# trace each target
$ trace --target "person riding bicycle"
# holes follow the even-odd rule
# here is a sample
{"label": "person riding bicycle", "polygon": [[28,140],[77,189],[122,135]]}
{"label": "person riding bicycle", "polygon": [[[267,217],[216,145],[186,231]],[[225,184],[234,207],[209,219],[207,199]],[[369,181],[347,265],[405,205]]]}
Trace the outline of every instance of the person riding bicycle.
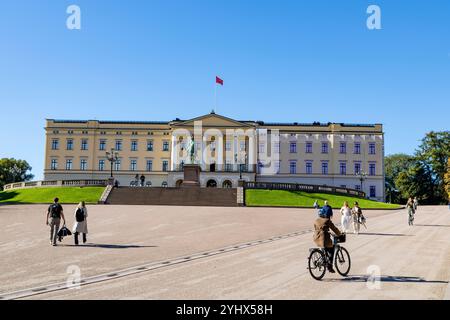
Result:
{"label": "person riding bicycle", "polygon": [[313,239],[317,246],[324,248],[329,258],[329,263],[327,268],[330,273],[335,273],[333,268],[334,248],[330,233],[330,229],[338,236],[342,235],[341,231],[335,226],[331,219],[330,210],[322,210],[323,208],[319,210],[319,216],[316,220],[314,224],[314,232]]}

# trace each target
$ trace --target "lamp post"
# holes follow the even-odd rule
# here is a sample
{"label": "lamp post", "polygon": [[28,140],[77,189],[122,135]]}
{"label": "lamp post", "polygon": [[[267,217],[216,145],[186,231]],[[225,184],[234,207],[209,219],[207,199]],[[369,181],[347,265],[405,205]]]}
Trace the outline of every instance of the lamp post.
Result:
{"label": "lamp post", "polygon": [[356,174],[359,176],[360,184],[361,191],[363,191],[363,183],[365,180],[367,176],[367,173],[363,171],[360,171]]}
{"label": "lamp post", "polygon": [[119,156],[118,152],[115,152],[113,148],[111,148],[111,152],[106,152],[106,156],[108,161],[110,162],[110,166],[111,170],[110,172],[111,176],[109,177],[113,178],[113,164],[119,160]]}
{"label": "lamp post", "polygon": [[[238,155],[239,154],[235,153],[235,163],[238,163],[239,169],[239,179],[242,180],[242,156],[239,157],[239,163],[238,160]],[[247,161],[248,156],[246,154],[245,156],[244,165]]]}

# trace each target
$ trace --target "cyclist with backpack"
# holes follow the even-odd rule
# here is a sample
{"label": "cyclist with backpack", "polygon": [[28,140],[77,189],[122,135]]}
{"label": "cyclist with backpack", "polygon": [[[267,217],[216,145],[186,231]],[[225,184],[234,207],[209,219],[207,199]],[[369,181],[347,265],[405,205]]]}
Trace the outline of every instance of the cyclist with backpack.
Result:
{"label": "cyclist with backpack", "polygon": [[74,218],[75,216],[75,223],[73,229],[75,245],[79,244],[78,240],[78,236],[81,232],[83,235],[83,243],[86,243],[87,239],[86,236],[88,232],[87,227],[87,209],[83,200],[82,202],[80,202],[75,211]]}
{"label": "cyclist with backpack", "polygon": [[49,206],[46,217],[46,225],[50,225],[50,244],[54,246],[58,245],[57,244],[56,242],[57,240],[58,234],[61,218],[63,219],[65,225],[66,221],[63,213],[63,209],[62,207],[59,203],[59,198],[55,198],[54,203]]}

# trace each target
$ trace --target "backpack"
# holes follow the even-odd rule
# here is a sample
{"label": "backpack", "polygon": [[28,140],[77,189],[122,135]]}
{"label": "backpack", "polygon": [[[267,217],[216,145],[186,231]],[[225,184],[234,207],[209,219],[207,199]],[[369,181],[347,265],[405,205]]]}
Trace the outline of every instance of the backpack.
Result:
{"label": "backpack", "polygon": [[83,222],[85,217],[84,216],[84,210],[83,210],[80,208],[78,208],[76,212],[76,221],[79,222]]}
{"label": "backpack", "polygon": [[53,218],[60,218],[61,214],[60,205],[56,203],[54,204],[52,204],[50,208],[51,216]]}

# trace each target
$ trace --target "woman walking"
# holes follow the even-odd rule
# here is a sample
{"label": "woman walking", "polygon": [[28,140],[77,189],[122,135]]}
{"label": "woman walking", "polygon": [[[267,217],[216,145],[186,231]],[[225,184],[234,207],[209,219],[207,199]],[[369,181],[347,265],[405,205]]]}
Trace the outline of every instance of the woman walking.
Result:
{"label": "woman walking", "polygon": [[407,202],[406,206],[408,210],[408,225],[411,226],[413,225],[415,211],[415,207],[413,198],[411,197],[410,196]]}
{"label": "woman walking", "polygon": [[341,215],[341,223],[343,230],[344,233],[347,233],[350,227],[350,225],[352,218],[351,208],[349,206],[347,201],[345,201],[340,211]]}
{"label": "woman walking", "polygon": [[358,235],[360,230],[360,226],[362,222],[361,219],[362,215],[362,211],[360,207],[359,206],[358,202],[355,202],[353,207],[351,211],[352,212],[353,220],[353,233]]}
{"label": "woman walking", "polygon": [[75,244],[75,246],[79,244],[78,240],[78,236],[81,232],[83,235],[83,243],[86,243],[87,239],[86,236],[88,232],[87,227],[87,219],[88,215],[84,200],[80,202],[75,211],[75,221],[76,219],[73,229]]}

